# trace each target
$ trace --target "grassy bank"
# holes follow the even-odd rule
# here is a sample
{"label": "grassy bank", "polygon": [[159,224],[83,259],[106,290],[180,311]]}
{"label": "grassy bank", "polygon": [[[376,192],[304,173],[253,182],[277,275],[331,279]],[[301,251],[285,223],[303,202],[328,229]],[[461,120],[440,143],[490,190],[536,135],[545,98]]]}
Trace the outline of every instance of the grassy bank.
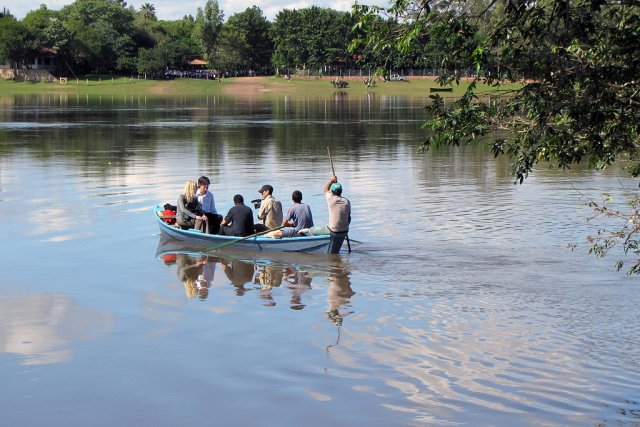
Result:
{"label": "grassy bank", "polygon": [[[320,97],[331,96],[337,93],[343,93],[352,96],[362,96],[367,94],[415,97],[424,97],[431,94],[430,89],[439,87],[432,79],[418,78],[410,78],[406,81],[381,82],[377,80],[375,88],[367,88],[361,78],[347,78],[350,87],[342,89],[334,89],[329,78],[294,78],[290,80],[275,77],[229,78],[220,80],[180,79],[164,81],[117,77],[93,77],[69,80],[64,85],[57,82],[20,82],[9,80],[0,80],[0,95],[52,94],[57,93],[89,95],[116,96],[142,95],[149,96],[192,96],[229,95],[247,97],[278,97],[283,95],[309,97]],[[467,87],[466,82],[458,86],[454,85],[452,92],[442,92],[441,96],[460,96]],[[479,91],[488,93],[495,92],[495,88],[479,86]],[[516,85],[502,86],[499,90],[510,90],[516,88]]]}
{"label": "grassy bank", "polygon": [[222,86],[229,82],[218,83],[218,81],[187,79],[162,81],[120,77],[86,77],[78,79],[68,79],[67,84],[61,84],[57,81],[51,82],[22,82],[10,80],[0,80],[0,95],[47,94],[57,93],[66,94],[99,95],[114,95],[118,96],[133,95],[167,95],[174,96],[179,95],[190,96],[214,94],[221,93]]}
{"label": "grassy bank", "polygon": [[[342,93],[354,96],[362,96],[368,93],[379,95],[415,97],[423,97],[431,95],[431,88],[441,88],[432,78],[409,78],[405,81],[376,81],[375,87],[369,88],[363,83],[363,78],[344,78],[349,84],[348,88],[340,89],[333,88],[330,78],[297,78],[287,81],[282,79],[270,78],[272,87],[275,92],[290,94],[302,94],[306,96],[324,96]],[[460,97],[469,85],[464,81],[459,85],[454,85],[451,92],[439,92],[442,97]],[[496,89],[486,85],[478,85],[478,91],[484,93],[497,93]],[[518,89],[518,85],[501,86],[500,91]]]}

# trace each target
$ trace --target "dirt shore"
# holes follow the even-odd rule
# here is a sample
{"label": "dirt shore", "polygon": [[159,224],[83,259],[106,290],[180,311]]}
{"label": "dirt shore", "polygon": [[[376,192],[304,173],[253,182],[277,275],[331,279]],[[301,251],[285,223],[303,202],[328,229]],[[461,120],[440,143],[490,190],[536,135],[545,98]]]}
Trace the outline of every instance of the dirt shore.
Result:
{"label": "dirt shore", "polygon": [[246,96],[260,94],[265,94],[278,91],[278,89],[286,90],[288,88],[283,84],[275,84],[271,82],[268,89],[266,83],[267,77],[245,77],[241,79],[236,79],[231,83],[227,84],[223,89],[223,93],[236,96]]}

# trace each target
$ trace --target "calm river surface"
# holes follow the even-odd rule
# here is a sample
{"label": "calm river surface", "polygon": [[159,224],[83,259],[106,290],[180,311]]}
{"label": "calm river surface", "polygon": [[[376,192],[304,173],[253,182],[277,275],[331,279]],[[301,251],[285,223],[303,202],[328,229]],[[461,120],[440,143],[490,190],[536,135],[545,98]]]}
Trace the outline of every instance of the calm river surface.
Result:
{"label": "calm river surface", "polygon": [[[521,186],[513,185],[507,160],[494,158],[481,147],[445,148],[418,155],[425,100],[384,97],[350,98],[339,93],[324,99],[263,101],[237,98],[167,99],[58,96],[0,97],[0,364],[0,426],[354,426],[430,425],[591,426],[640,425],[640,282],[614,270],[615,257],[599,260],[587,254],[583,243],[573,252],[566,245],[581,242],[596,228],[585,221],[590,213],[578,191],[595,198],[607,191],[619,200],[625,188],[638,187],[621,172],[559,171],[541,167]],[[326,146],[331,145],[336,173],[353,205],[352,252],[339,255],[282,255],[228,250],[211,256],[177,254],[175,245],[160,240],[151,207],[176,200],[186,180],[209,175],[219,211],[226,213],[236,192],[251,201],[262,184],[271,184],[286,208],[293,190],[300,189],[320,225],[328,220],[322,189],[331,172]]]}

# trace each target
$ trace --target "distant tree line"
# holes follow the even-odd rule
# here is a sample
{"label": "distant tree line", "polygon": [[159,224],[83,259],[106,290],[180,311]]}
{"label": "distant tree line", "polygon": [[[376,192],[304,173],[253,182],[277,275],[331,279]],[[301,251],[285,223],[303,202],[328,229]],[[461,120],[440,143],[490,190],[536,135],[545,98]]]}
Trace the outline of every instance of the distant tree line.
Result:
{"label": "distant tree line", "polygon": [[356,18],[351,13],[316,7],[294,10],[284,9],[277,14],[273,22],[266,19],[259,7],[253,6],[231,16],[226,21],[217,0],[207,0],[203,8],[198,8],[195,16],[185,15],[182,19],[171,21],[157,20],[154,4],[145,3],[137,10],[122,0],[79,0],[58,10],[50,10],[44,5],[28,13],[22,20],[18,20],[7,10],[0,11],[0,63],[8,63],[18,67],[28,67],[43,51],[56,53],[57,72],[63,74],[129,74],[138,73],[160,78],[167,69],[185,69],[191,59],[202,58],[209,62],[207,68],[221,72],[235,70],[250,71],[257,74],[285,73],[295,69],[309,69],[337,73],[346,68],[381,69],[440,68],[450,46],[445,42],[429,38],[407,50],[398,49],[392,46],[382,49],[368,47],[353,49],[352,41],[359,31]]}

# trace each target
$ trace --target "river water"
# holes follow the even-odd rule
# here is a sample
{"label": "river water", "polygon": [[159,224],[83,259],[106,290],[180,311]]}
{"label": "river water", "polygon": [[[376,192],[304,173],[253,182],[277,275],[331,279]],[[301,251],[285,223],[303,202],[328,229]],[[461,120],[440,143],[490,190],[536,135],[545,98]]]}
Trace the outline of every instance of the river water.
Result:
{"label": "river water", "polygon": [[[584,197],[599,198],[604,191],[623,201],[625,191],[638,187],[620,171],[556,170],[542,166],[521,186],[512,184],[507,159],[496,159],[480,145],[418,152],[425,99],[368,96],[360,99],[337,93],[324,99],[179,98],[42,96],[0,97],[0,378],[0,426],[176,426],[477,425],[640,425],[640,288],[636,279],[614,269],[615,255],[601,260],[587,254],[586,236],[597,231]],[[352,203],[351,254],[344,248],[339,256],[265,253],[228,250],[209,256],[179,252],[180,247],[161,239],[150,208],[176,200],[186,180],[208,175],[219,211],[226,213],[236,192],[251,200],[263,184],[271,184],[286,208],[293,190],[301,190],[319,225],[327,222],[322,188],[332,174],[326,147],[331,146],[336,173]]]}

